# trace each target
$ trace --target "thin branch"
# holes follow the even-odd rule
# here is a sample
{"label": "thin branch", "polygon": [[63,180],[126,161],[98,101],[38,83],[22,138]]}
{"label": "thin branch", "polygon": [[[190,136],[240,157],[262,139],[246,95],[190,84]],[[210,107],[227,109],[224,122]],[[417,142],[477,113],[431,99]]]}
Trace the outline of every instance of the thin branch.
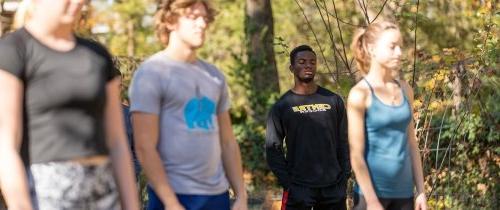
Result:
{"label": "thin branch", "polygon": [[[324,10],[327,20],[327,26],[325,22],[325,28],[327,28],[327,32],[330,38],[331,42],[331,46],[332,48],[336,48],[336,45],[334,40],[334,36],[332,30],[332,24],[330,19],[330,15],[326,9]],[[339,81],[340,79],[340,71],[338,63],[338,55],[336,52],[336,50],[333,51],[333,55],[335,66],[335,75],[332,74],[332,77],[335,77],[334,80]],[[322,11],[321,10],[320,6],[316,3],[316,0],[315,1],[318,11]],[[326,1],[324,0],[322,0],[323,6],[325,9],[326,7]]]}
{"label": "thin branch", "polygon": [[316,34],[313,29],[311,24],[306,15],[304,10],[298,1],[300,0],[295,0],[295,2],[300,9],[306,21],[309,28],[313,34],[314,37],[317,44],[320,49],[320,51],[326,66],[329,72],[331,72],[331,70],[328,64],[328,62],[324,54],[323,49]]}
{"label": "thin branch", "polygon": [[414,62],[413,67],[412,84],[413,89],[415,86],[415,78],[416,72],[417,54],[417,38],[418,20],[418,16],[419,4],[419,0],[417,0],[416,10],[415,19],[414,44]]}
{"label": "thin branch", "polygon": [[379,16],[385,7],[385,6],[388,1],[389,0],[385,0],[382,6],[379,11],[375,17],[371,22],[374,22]]}
{"label": "thin branch", "polygon": [[[323,23],[326,29],[330,39],[334,46],[335,49],[336,47],[334,41],[333,35],[331,31],[331,26],[330,28],[328,24],[327,26],[327,23],[319,6],[317,0],[314,0],[314,2],[317,8]],[[338,77],[335,77],[332,71],[331,72],[329,68],[329,75],[330,73],[334,81],[338,81]],[[326,13],[325,15],[328,17],[328,16]],[[327,62],[326,59],[325,62]]]}
{"label": "thin branch", "polygon": [[[337,26],[339,33],[340,39],[342,44],[344,56],[344,59],[347,61],[347,57],[346,49],[342,33],[343,35],[338,19],[338,12],[336,8],[336,6],[334,0],[332,0],[332,1],[334,8],[335,16],[337,20]],[[347,64],[347,62],[346,63],[346,68],[350,70],[350,65]]]}
{"label": "thin branch", "polygon": [[[337,56],[341,54],[334,41],[333,35],[331,27],[330,27],[328,31],[329,34],[332,42],[333,48]],[[349,64],[348,64],[346,56],[344,57],[340,56],[340,57],[346,68],[349,68]],[[318,11],[319,9],[320,14],[322,14],[321,11],[320,5],[318,4],[316,4]],[[323,21],[324,24],[325,22],[325,26],[328,30],[328,27],[327,27],[324,19],[323,18],[323,16],[320,17],[324,20]],[[322,8],[329,14],[331,14],[332,13],[328,13],[327,9],[326,11],[326,6]],[[315,0],[315,4],[316,2],[316,0]],[[341,30],[340,32],[342,33]]]}
{"label": "thin branch", "polygon": [[364,0],[357,0],[358,3],[365,18],[365,20],[368,26],[370,24],[370,20],[368,14],[367,8],[365,4]]}
{"label": "thin branch", "polygon": [[[334,40],[332,29],[332,24],[330,20],[330,13],[327,12],[329,11],[325,9],[326,16],[327,16],[328,26],[328,32],[331,38],[331,46],[332,48],[336,48],[336,46]],[[338,59],[338,55],[334,49],[333,54],[333,56],[335,64],[335,69],[337,81],[341,80],[340,79],[340,71]],[[321,5],[325,8],[326,8],[326,1],[324,0],[322,0],[323,5]],[[318,10],[320,10],[319,7]],[[337,84],[338,86],[338,83]]]}
{"label": "thin branch", "polygon": [[[321,10],[321,8],[317,2],[317,0],[314,0],[316,6],[320,14],[322,21],[324,24],[326,29],[327,29],[329,37],[333,46],[335,59],[337,59],[336,55],[340,54],[338,49],[335,43],[334,36],[333,38],[333,33],[330,25],[330,27],[329,27],[323,16],[323,14]],[[342,60],[346,66],[348,68],[346,60],[344,60],[341,56]],[[337,76],[336,80],[340,79],[337,72]]]}
{"label": "thin branch", "polygon": [[359,25],[345,21],[339,18],[336,18],[334,14],[333,14],[327,10],[326,6],[322,6],[322,9],[326,11],[329,15],[335,18],[340,22],[347,25],[355,27],[362,27],[365,25]]}

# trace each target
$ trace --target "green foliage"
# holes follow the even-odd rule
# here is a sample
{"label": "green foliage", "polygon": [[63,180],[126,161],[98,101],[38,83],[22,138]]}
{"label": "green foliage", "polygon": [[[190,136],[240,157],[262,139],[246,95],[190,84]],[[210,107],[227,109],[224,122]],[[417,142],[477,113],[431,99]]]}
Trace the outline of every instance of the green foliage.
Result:
{"label": "green foliage", "polygon": [[138,67],[142,61],[142,60],[137,58],[124,56],[120,56],[118,57],[114,57],[113,60],[115,67],[120,71],[121,75],[122,82],[121,85],[121,96],[124,103],[128,104],[129,100],[128,93],[128,91],[133,74]]}
{"label": "green foliage", "polygon": [[252,183],[249,183],[249,191],[253,191],[273,183],[274,179],[268,168],[264,158],[265,156],[264,144],[265,140],[265,126],[264,122],[255,120],[257,119],[251,116],[256,113],[267,113],[272,104],[277,100],[278,93],[264,90],[257,90],[252,86],[251,71],[254,66],[260,64],[250,63],[245,63],[239,56],[235,55],[235,59],[238,63],[234,66],[233,71],[229,73],[229,76],[235,84],[239,84],[244,90],[247,104],[232,109],[233,125],[236,137],[240,145],[244,167],[247,172],[251,172]]}
{"label": "green foliage", "polygon": [[[428,189],[437,194],[430,196],[431,206],[437,209],[449,208],[458,209],[494,209],[497,205],[497,198],[500,191],[500,187],[498,178],[500,161],[500,107],[498,103],[500,83],[498,75],[499,52],[498,47],[498,16],[491,7],[483,6],[478,9],[472,21],[479,23],[468,36],[469,38],[463,46],[462,50],[446,48],[442,52],[432,56],[423,56],[420,62],[429,68],[434,69],[432,74],[421,74],[418,88],[422,93],[419,100],[426,101],[422,98],[430,96],[433,100],[427,108],[421,107],[420,111],[421,115],[436,116],[428,127],[423,124],[422,129],[436,128],[428,133],[424,132],[421,136],[429,136],[430,145],[426,146],[421,144],[424,148],[426,170]],[[462,107],[458,110],[454,109],[452,115],[450,98],[453,88],[454,74],[451,70],[460,62],[464,62],[465,71],[460,79],[464,86],[462,90],[463,97],[461,101]],[[432,148],[445,150],[428,152]]]}
{"label": "green foliage", "polygon": [[[157,40],[154,33],[153,18],[155,10],[155,1],[151,0],[129,0],[119,2],[101,9],[106,11],[97,11],[94,18],[96,22],[107,25],[110,29],[110,33],[99,35],[100,40],[106,43],[112,53],[118,56],[131,56],[127,51],[127,45],[131,42],[133,43],[132,56],[140,58],[148,56],[162,49],[163,47]],[[130,23],[133,27],[133,36],[129,37]]]}
{"label": "green foliage", "polygon": [[[499,14],[496,10],[499,4],[495,1],[471,1],[467,2],[435,0],[436,1],[413,1],[389,1],[379,18],[394,19],[399,23],[404,39],[404,44],[407,48],[402,77],[411,82],[416,72],[415,103],[420,143],[423,152],[427,189],[432,207],[436,209],[448,208],[459,209],[495,209],[500,186],[498,178],[500,162],[500,119],[498,63],[499,63],[498,30]],[[341,42],[339,35],[344,34],[344,40],[350,40],[352,28],[347,24],[340,24],[342,31],[332,33],[332,29],[321,16],[325,9],[315,7],[316,3],[323,4],[330,1],[317,0],[313,2],[297,1],[291,3],[299,2],[302,9],[295,13],[296,18],[302,11],[309,22],[295,21],[306,25],[309,32],[301,33],[312,42],[316,42],[328,57],[334,56],[329,50],[333,49],[335,41],[339,49],[349,46],[347,41]],[[359,8],[350,8],[338,3],[337,9],[326,6],[334,18],[335,13],[343,20],[355,25],[363,24]],[[338,78],[333,86],[340,86],[340,93],[351,88],[353,82],[338,82],[343,80]],[[349,79],[349,65],[341,65],[341,78]],[[384,1],[380,4],[371,1],[368,13],[378,11]],[[329,61],[334,67],[334,59],[325,59],[320,65],[326,66]],[[281,46],[289,46],[284,40],[280,38]],[[355,5],[355,1],[346,1],[346,5]],[[319,78],[320,84],[331,82]],[[413,72],[413,62],[415,58],[417,67]],[[329,35],[337,38],[333,40],[328,39]],[[461,86],[455,86],[458,80]],[[351,56],[348,50],[347,57]]]}
{"label": "green foliage", "polygon": [[200,52],[201,57],[215,64],[225,72],[231,92],[233,105],[231,110],[234,132],[240,145],[245,172],[252,177],[248,185],[250,191],[259,189],[269,184],[273,178],[266,164],[264,152],[264,146],[265,126],[261,119],[257,122],[254,116],[265,116],[270,106],[276,99],[279,93],[263,90],[256,90],[252,76],[252,72],[259,66],[264,65],[263,61],[248,61],[245,48],[244,31],[244,16],[245,8],[244,1],[228,1],[219,0],[214,2],[214,4],[219,12],[214,23],[210,26],[207,36],[208,40]]}

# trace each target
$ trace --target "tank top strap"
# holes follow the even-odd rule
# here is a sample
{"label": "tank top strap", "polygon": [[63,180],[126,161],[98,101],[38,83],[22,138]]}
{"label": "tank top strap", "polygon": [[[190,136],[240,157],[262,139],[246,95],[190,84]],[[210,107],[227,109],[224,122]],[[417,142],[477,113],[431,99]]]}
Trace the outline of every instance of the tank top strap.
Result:
{"label": "tank top strap", "polygon": [[368,81],[364,78],[363,79],[369,87],[372,95],[374,95],[374,91],[372,87]]}
{"label": "tank top strap", "polygon": [[401,93],[402,93],[405,100],[407,99],[406,92],[402,86],[401,85],[399,81],[395,79],[393,81],[400,87],[401,91]]}

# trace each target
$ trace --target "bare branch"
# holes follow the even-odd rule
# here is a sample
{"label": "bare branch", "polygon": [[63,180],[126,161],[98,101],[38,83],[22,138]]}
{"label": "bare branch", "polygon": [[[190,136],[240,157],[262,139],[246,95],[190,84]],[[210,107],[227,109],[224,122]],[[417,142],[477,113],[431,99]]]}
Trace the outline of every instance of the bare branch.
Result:
{"label": "bare branch", "polygon": [[347,56],[345,44],[343,38],[343,34],[340,25],[338,21],[338,14],[334,0],[332,0],[332,1],[334,8],[335,14],[337,21],[337,26],[339,33],[340,39],[342,44],[344,56],[344,58],[346,62],[346,68],[350,70],[350,66],[347,62]]}
{"label": "bare branch", "polygon": [[363,15],[364,15],[365,19],[365,20],[368,26],[370,24],[370,20],[368,14],[368,10],[366,5],[364,1],[365,0],[357,0],[357,1],[359,5]]}
{"label": "bare branch", "polygon": [[363,25],[359,25],[345,21],[337,17],[334,16],[337,16],[328,11],[329,10],[325,7],[327,6],[322,6],[322,9],[326,11],[329,15],[335,18],[340,22],[347,25],[355,27],[363,27]]}
{"label": "bare branch", "polygon": [[414,62],[413,67],[412,82],[412,86],[414,89],[415,85],[415,77],[416,71],[417,53],[417,38],[418,20],[418,16],[419,4],[419,0],[417,0],[416,10],[415,19],[414,44]]}
{"label": "bare branch", "polygon": [[314,37],[317,44],[320,49],[320,51],[326,66],[329,72],[332,72],[328,64],[328,62],[325,55],[324,54],[323,49],[315,32],[314,31],[310,22],[306,15],[304,10],[298,1],[300,0],[295,0],[295,2],[300,9],[306,21],[309,28],[313,34]]}
{"label": "bare branch", "polygon": [[388,1],[389,0],[385,0],[382,6],[379,11],[375,17],[372,21],[373,22],[377,19],[382,12],[385,7],[385,6]]}
{"label": "bare branch", "polygon": [[[345,48],[343,41],[342,40],[342,45],[344,49],[344,57],[342,57],[340,52],[336,45],[334,40],[332,31],[331,26],[329,28],[326,24],[326,22],[324,19],[322,15],[321,8],[322,8],[327,12],[326,10],[326,6],[322,7],[318,4],[316,0],[315,1],[316,5],[318,10],[319,11],[324,24],[325,24],[325,28],[329,29],[328,30],[328,33],[330,37],[333,47],[335,55],[335,56],[340,56],[340,57],[345,66],[345,67],[349,69],[350,67],[349,63],[347,62],[347,58]],[[338,28],[339,26],[339,31],[341,35],[341,41],[342,39],[342,30],[340,30],[340,26],[337,21]],[[337,16],[338,17],[337,12],[335,9],[335,16]],[[337,17],[336,19],[339,20]],[[338,57],[335,57],[335,58],[336,59]],[[328,14],[332,14],[330,13],[328,13]]]}
{"label": "bare branch", "polygon": [[[332,46],[335,50],[334,51],[334,59],[338,59],[335,57],[336,53],[335,54],[336,47],[333,35],[331,28],[331,23],[330,25],[329,17],[328,13],[324,12],[327,17],[328,21],[326,21],[317,0],[314,0],[314,2],[316,6],[321,18],[326,30],[332,44]],[[335,81],[338,81],[339,79],[338,73],[336,73],[338,74],[336,75],[331,72],[329,72]],[[336,68],[336,71],[338,72],[338,70],[338,68]],[[323,2],[324,4],[324,0],[323,0]],[[327,62],[326,60],[325,62]]]}

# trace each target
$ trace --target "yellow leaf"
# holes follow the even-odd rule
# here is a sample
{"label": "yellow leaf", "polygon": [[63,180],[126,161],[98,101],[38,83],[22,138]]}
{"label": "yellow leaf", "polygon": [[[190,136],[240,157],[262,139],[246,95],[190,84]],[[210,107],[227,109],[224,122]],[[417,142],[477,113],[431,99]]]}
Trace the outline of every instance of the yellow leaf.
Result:
{"label": "yellow leaf", "polygon": [[433,89],[435,85],[435,81],[432,79],[428,81],[427,81],[424,86],[427,90],[431,90]]}
{"label": "yellow leaf", "polygon": [[437,110],[439,108],[440,104],[439,102],[435,101],[434,101],[430,103],[429,108],[429,109],[433,110]]}
{"label": "yellow leaf", "polygon": [[416,13],[417,11],[417,7],[416,6],[412,6],[410,10],[412,13]]}
{"label": "yellow leaf", "polygon": [[419,108],[422,106],[422,102],[418,99],[417,99],[415,100],[414,100],[413,104],[414,108],[418,109]]}
{"label": "yellow leaf", "polygon": [[438,62],[440,62],[441,58],[439,55],[433,55],[432,58],[433,61],[437,63]]}

